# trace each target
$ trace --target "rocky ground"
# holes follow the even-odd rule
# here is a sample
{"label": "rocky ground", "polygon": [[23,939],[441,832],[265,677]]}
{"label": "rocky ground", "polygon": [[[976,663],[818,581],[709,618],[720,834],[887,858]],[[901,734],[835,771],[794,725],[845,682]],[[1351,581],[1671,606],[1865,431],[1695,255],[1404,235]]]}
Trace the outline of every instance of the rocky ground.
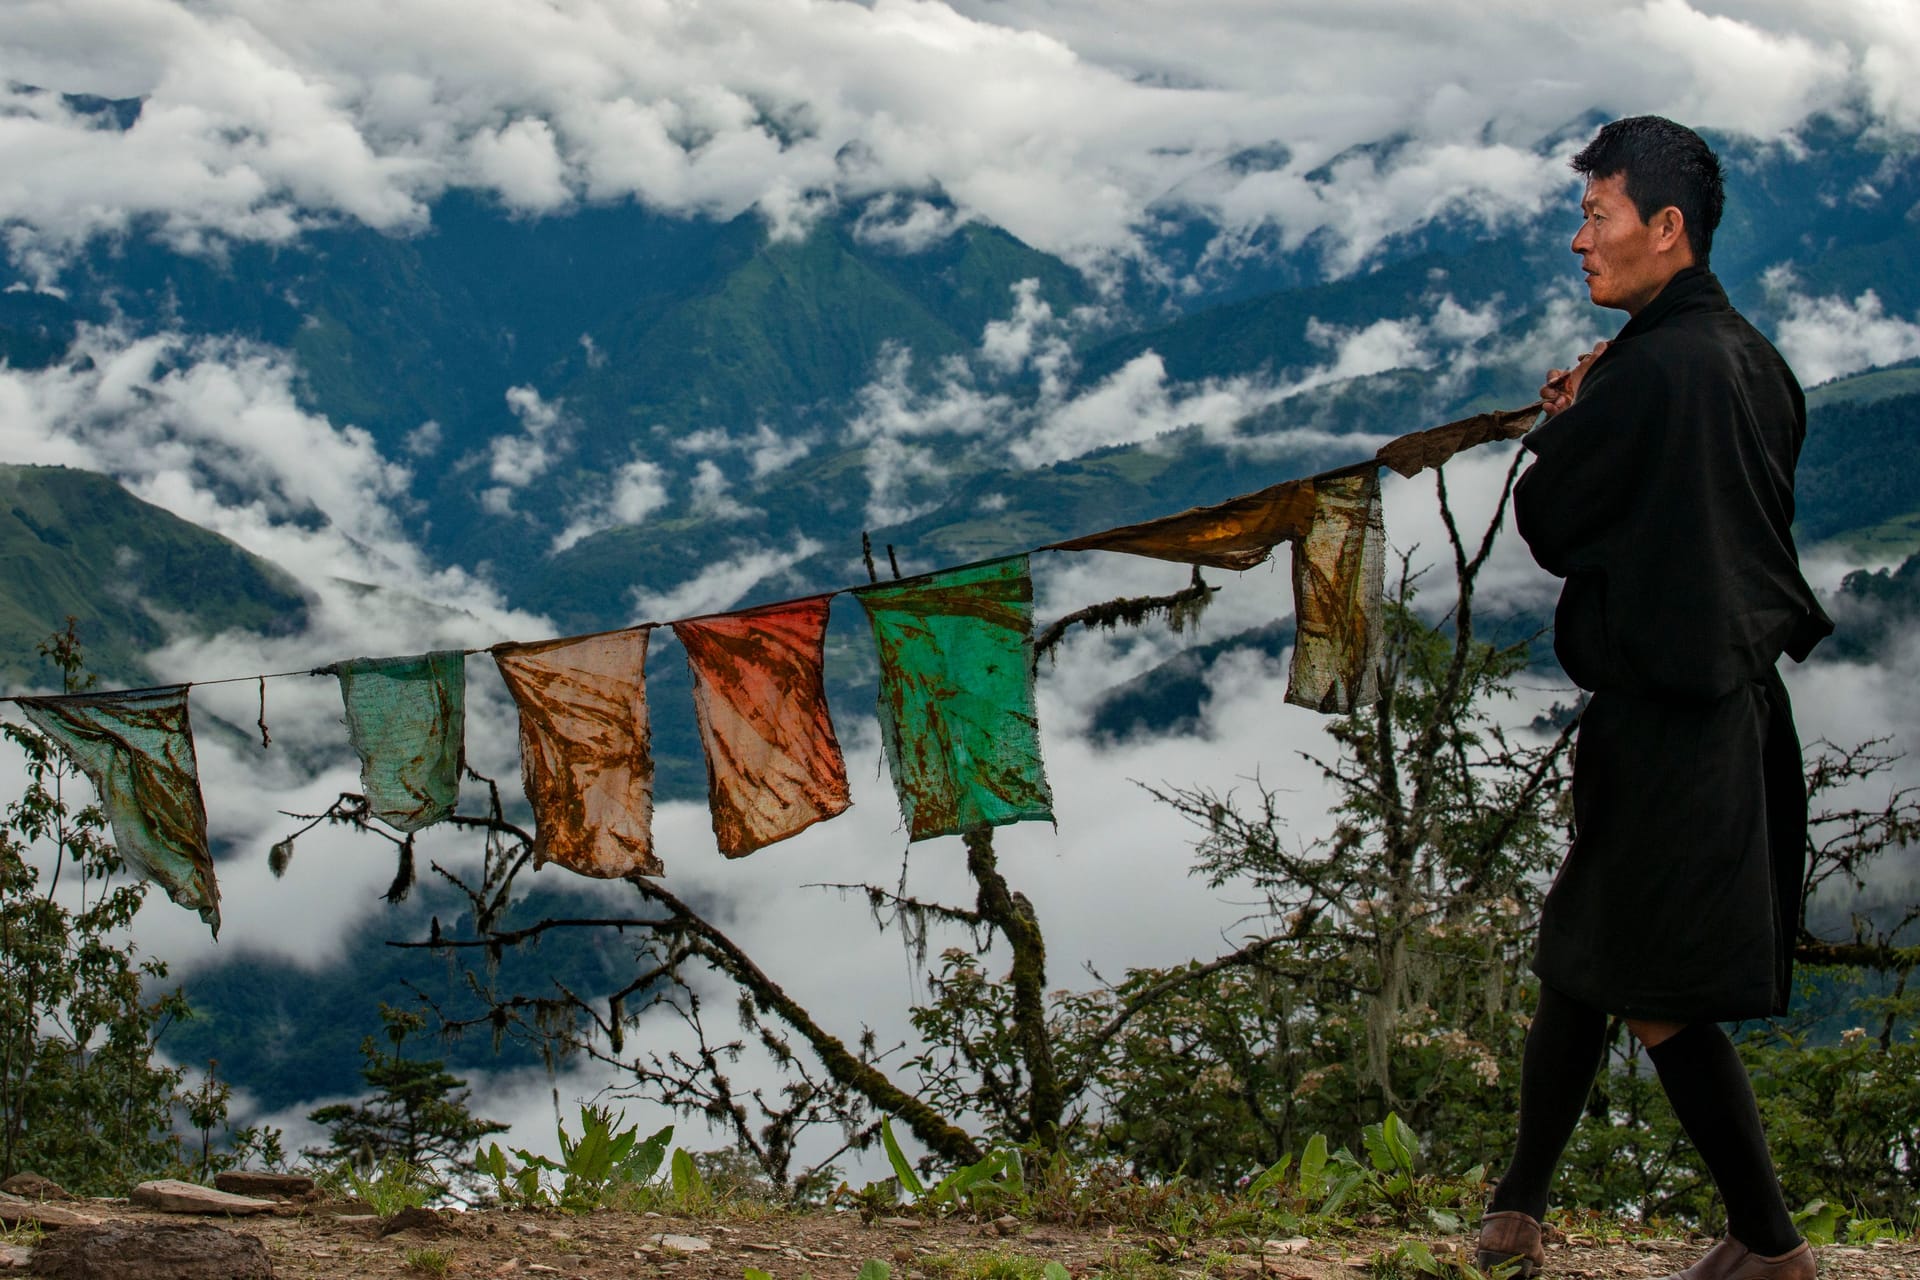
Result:
{"label": "rocky ground", "polygon": [[[412,1210],[385,1221],[359,1206],[306,1197],[229,1197],[180,1184],[146,1184],[129,1201],[0,1196],[0,1222],[14,1223],[0,1252],[12,1273],[108,1280],[232,1280],[358,1277],[658,1277],[664,1280],[742,1280],[749,1268],[782,1280],[852,1280],[869,1261],[886,1263],[894,1280],[1041,1280],[1045,1262],[1059,1262],[1075,1280],[1319,1280],[1420,1275],[1401,1251],[1414,1237],[1373,1229],[1326,1239],[1177,1238],[1110,1227],[892,1216],[865,1221],[854,1212],[749,1210],[698,1219],[606,1210],[580,1216],[513,1210],[461,1212]],[[1578,1279],[1667,1276],[1688,1264],[1710,1241],[1603,1237],[1552,1231],[1547,1274]],[[1883,1241],[1866,1248],[1831,1246],[1819,1250],[1821,1275],[1838,1280],[1920,1275],[1920,1243]],[[1467,1237],[1419,1239],[1442,1266],[1472,1249]]]}

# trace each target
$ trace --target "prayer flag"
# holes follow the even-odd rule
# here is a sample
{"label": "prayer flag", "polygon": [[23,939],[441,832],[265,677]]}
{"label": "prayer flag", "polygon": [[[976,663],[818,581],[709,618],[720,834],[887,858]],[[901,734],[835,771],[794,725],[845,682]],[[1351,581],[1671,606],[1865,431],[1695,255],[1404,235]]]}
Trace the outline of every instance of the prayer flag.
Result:
{"label": "prayer flag", "polygon": [[372,816],[406,834],[444,820],[455,811],[464,756],[464,653],[454,650],[407,657],[351,659],[333,666],[341,687],[350,741],[361,762],[361,782]]}
{"label": "prayer flag", "polygon": [[706,619],[673,623],[673,630],[685,650],[692,677],[697,723],[707,762],[712,820],[721,853],[730,858],[743,856],[844,811],[851,804],[844,760],[830,720],[823,679],[823,649],[831,598],[824,596]]}
{"label": "prayer flag", "polygon": [[1265,561],[1275,545],[1292,540],[1306,531],[1314,514],[1314,482],[1310,479],[1283,483],[1215,505],[1199,507],[1164,517],[1049,545],[1049,550],[1098,550],[1129,553],[1185,563],[1235,570],[1247,570]]}
{"label": "prayer flag", "polygon": [[1319,482],[1312,524],[1293,548],[1293,574],[1297,631],[1286,701],[1325,712],[1347,713],[1378,700],[1378,667],[1383,645],[1384,532],[1378,472],[1372,469],[1358,475]]}
{"label": "prayer flag", "polygon": [[607,879],[659,874],[665,869],[652,850],[653,771],[644,676],[649,630],[634,629],[579,638],[497,646],[491,651],[520,713],[523,783],[536,817],[535,867],[552,861],[584,875]]}
{"label": "prayer flag", "polygon": [[1025,554],[898,583],[859,588],[855,593],[869,617],[880,663],[879,713],[885,750],[912,841],[1030,819],[1052,820],[1050,792],[1043,773],[1035,712],[1032,660],[1032,587]]}
{"label": "prayer flag", "polygon": [[1526,434],[1532,427],[1542,407],[1537,402],[1522,409],[1488,412],[1433,428],[1404,435],[1381,447],[1377,452],[1377,459],[1403,477],[1411,477],[1426,468],[1440,466],[1459,452],[1498,440],[1513,439]]}
{"label": "prayer flag", "polygon": [[205,809],[200,792],[185,684],[123,693],[18,699],[20,710],[82,769],[92,782],[122,857],[143,875],[159,884],[173,902],[197,911],[217,938],[220,923],[219,894],[207,841]]}

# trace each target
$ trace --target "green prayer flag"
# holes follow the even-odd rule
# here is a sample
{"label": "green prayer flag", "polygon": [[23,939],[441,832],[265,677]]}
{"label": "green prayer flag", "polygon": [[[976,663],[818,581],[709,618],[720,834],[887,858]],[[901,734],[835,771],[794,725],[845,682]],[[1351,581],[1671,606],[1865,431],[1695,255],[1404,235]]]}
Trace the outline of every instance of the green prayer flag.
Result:
{"label": "green prayer flag", "polygon": [[146,877],[160,884],[172,901],[196,911],[217,936],[220,922],[218,889],[206,834],[206,821],[187,706],[187,685],[145,690],[51,698],[20,698],[17,705],[90,779],[109,822],[120,855]]}
{"label": "green prayer flag", "polygon": [[1050,791],[1043,773],[1035,711],[1031,629],[1032,587],[1025,554],[906,582],[861,588],[854,592],[868,615],[880,662],[879,715],[887,758],[912,841],[1030,819],[1052,820]]}
{"label": "green prayer flag", "polygon": [[361,783],[372,815],[400,832],[409,833],[443,820],[454,812],[463,762],[464,704],[464,652],[450,649],[417,656],[343,661],[333,668],[341,686],[350,741],[361,762]]}

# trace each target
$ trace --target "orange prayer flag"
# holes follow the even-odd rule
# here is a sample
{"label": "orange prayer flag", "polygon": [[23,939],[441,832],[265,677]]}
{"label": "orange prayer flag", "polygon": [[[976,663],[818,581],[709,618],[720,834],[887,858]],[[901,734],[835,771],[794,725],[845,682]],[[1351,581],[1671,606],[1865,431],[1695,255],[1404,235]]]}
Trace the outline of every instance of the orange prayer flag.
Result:
{"label": "orange prayer flag", "polygon": [[739,858],[842,812],[851,804],[844,760],[830,718],[823,680],[823,649],[831,596],[823,596],[706,619],[673,623],[673,631],[684,647],[693,679],[697,723],[707,762],[712,820],[721,853]]}
{"label": "orange prayer flag", "polygon": [[1403,477],[1411,477],[1424,469],[1441,465],[1459,452],[1498,440],[1515,439],[1530,430],[1541,409],[1540,402],[1521,409],[1488,412],[1433,428],[1404,435],[1381,447],[1376,454],[1377,459]]}
{"label": "orange prayer flag", "polygon": [[1265,561],[1274,546],[1303,535],[1310,526],[1314,515],[1314,482],[1310,479],[1286,482],[1224,502],[1049,545],[1048,550],[1097,550],[1126,553],[1233,570],[1247,570]]}
{"label": "orange prayer flag", "polygon": [[604,878],[659,874],[665,869],[652,850],[651,828],[653,771],[643,675],[649,632],[639,629],[572,639],[496,646],[491,652],[520,711],[523,782],[536,819],[535,866],[554,861],[583,875]]}

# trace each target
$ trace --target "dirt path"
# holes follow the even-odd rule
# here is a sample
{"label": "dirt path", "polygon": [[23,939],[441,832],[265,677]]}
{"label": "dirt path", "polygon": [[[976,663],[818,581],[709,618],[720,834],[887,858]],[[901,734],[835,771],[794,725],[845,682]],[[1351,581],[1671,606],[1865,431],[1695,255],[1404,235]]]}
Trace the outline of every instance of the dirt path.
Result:
{"label": "dirt path", "polygon": [[[1394,1274],[1374,1262],[1412,1237],[1376,1231],[1312,1241],[1187,1240],[1029,1223],[893,1219],[864,1224],[856,1214],[819,1212],[701,1220],[604,1211],[582,1216],[501,1210],[423,1215],[417,1225],[383,1235],[378,1219],[320,1206],[224,1224],[262,1239],[282,1280],[357,1277],[659,1277],[674,1280],[740,1280],[749,1267],[782,1280],[851,1280],[869,1259],[888,1263],[895,1280],[1039,1280],[1042,1263],[1057,1260],[1075,1277],[1111,1277],[1115,1280],[1325,1280]],[[1572,1280],[1666,1276],[1689,1264],[1710,1242],[1648,1239],[1603,1241],[1577,1236],[1550,1245],[1548,1275]],[[1883,1242],[1871,1248],[1828,1247],[1820,1250],[1821,1274],[1833,1280],[1920,1277],[1920,1244]],[[181,1217],[97,1202],[83,1206],[103,1216],[179,1221]],[[1459,1256],[1472,1245],[1466,1238],[1425,1237],[1436,1257]]]}

